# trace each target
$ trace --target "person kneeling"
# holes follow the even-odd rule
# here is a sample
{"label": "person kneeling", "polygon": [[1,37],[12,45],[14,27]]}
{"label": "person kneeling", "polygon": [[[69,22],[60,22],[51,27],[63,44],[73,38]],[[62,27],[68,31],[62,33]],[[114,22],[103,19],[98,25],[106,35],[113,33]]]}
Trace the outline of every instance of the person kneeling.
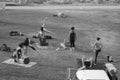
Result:
{"label": "person kneeling", "polygon": [[21,43],[20,46],[19,44],[16,50],[14,50],[12,57],[14,60],[14,62],[24,64],[29,64],[30,60],[29,57],[26,56],[22,54],[22,50],[23,46]]}
{"label": "person kneeling", "polygon": [[20,47],[18,47],[17,50],[14,51],[12,57],[14,60],[14,62],[19,63],[20,63],[20,59],[22,58],[22,53]]}
{"label": "person kneeling", "polygon": [[22,56],[21,53],[15,51],[13,54],[13,56],[14,62],[22,64],[29,64],[30,60],[28,56]]}

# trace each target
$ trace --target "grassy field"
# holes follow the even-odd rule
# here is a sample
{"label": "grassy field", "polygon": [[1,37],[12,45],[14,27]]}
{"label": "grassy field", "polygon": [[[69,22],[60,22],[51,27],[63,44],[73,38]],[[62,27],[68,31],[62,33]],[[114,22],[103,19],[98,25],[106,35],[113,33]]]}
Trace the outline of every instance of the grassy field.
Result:
{"label": "grassy field", "polygon": [[[65,80],[66,76],[66,72],[67,68],[72,67],[70,68],[75,68],[77,67],[77,63],[76,58],[80,58],[84,55],[88,57],[94,57],[94,53],[92,52],[92,48],[90,44],[90,41],[94,42],[96,37],[99,36],[102,38],[102,41],[104,48],[98,58],[98,64],[106,62],[106,56],[109,55],[113,56],[113,57],[115,61],[114,63],[118,70],[120,70],[120,64],[119,60],[120,54],[119,55],[120,45],[120,26],[119,28],[120,22],[120,11],[118,10],[8,10],[4,11],[0,11],[0,46],[4,43],[13,48],[14,48],[27,37],[31,38],[31,34],[35,33],[39,30],[42,23],[42,20],[46,17],[48,17],[47,24],[46,22],[47,29],[53,31],[55,34],[52,36],[56,39],[50,40],[49,41],[49,47],[53,47],[46,50],[37,48],[35,44],[34,46],[41,52],[39,53],[38,53],[30,49],[29,50],[28,54],[32,62],[33,61],[38,63],[34,66],[30,68],[27,68],[11,65],[0,63],[0,80]],[[60,45],[58,44],[63,41],[63,40],[67,35],[71,26],[75,26],[76,28],[77,37],[76,46],[76,51],[72,52],[68,50],[62,51],[55,51],[56,47]],[[13,37],[9,36],[9,32],[14,30],[19,31],[20,31],[26,34],[26,36],[20,37]],[[5,61],[3,60],[9,59],[9,58],[11,54],[12,53],[0,52],[0,62]],[[69,17],[65,18],[61,18],[53,17],[52,15],[57,12],[58,12],[61,11],[65,13]],[[38,40],[34,39],[36,42],[38,42]],[[117,76],[120,76],[119,72]]]}

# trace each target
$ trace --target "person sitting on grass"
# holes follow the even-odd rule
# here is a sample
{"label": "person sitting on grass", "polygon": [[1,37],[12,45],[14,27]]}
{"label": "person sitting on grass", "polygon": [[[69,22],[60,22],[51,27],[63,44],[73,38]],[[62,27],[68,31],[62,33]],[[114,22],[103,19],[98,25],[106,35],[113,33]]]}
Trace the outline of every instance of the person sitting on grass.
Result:
{"label": "person sitting on grass", "polygon": [[[35,42],[33,42],[28,38],[26,38],[25,41],[21,42],[18,46],[16,50],[15,49],[13,53],[13,57],[15,61],[15,62],[19,62],[19,60],[25,56],[26,56],[26,55],[28,51],[27,51],[29,46],[31,48],[34,50],[37,50],[30,44],[33,44]],[[31,42],[32,42],[33,43],[31,43]]]}
{"label": "person sitting on grass", "polygon": [[39,42],[40,42],[40,46],[46,46],[47,44],[47,42],[45,36],[44,27],[41,27],[41,29],[38,34]]}
{"label": "person sitting on grass", "polygon": [[45,28],[45,24],[43,22],[43,24],[39,32],[38,31],[38,36],[40,43],[41,46],[45,46],[48,45],[47,39],[52,39],[52,36],[50,35],[46,35],[45,32],[47,33],[54,34],[56,34],[50,31]]}
{"label": "person sitting on grass", "polygon": [[64,50],[69,48],[70,47],[70,43],[66,41],[66,39],[63,40],[65,41],[60,43],[60,47],[57,48],[56,51],[60,50]]}
{"label": "person sitting on grass", "polygon": [[22,58],[23,54],[22,56],[23,49],[22,51],[23,45],[23,43],[22,43],[18,45],[17,50],[16,48],[13,52],[12,58],[15,60],[13,61],[19,63],[21,58]]}
{"label": "person sitting on grass", "polygon": [[28,38],[26,38],[25,41],[19,44],[16,50],[14,50],[12,57],[13,58],[15,62],[20,63],[22,62],[22,64],[26,56],[27,52],[27,47],[29,47],[36,51],[36,50],[31,44],[30,46],[31,42],[30,43]]}

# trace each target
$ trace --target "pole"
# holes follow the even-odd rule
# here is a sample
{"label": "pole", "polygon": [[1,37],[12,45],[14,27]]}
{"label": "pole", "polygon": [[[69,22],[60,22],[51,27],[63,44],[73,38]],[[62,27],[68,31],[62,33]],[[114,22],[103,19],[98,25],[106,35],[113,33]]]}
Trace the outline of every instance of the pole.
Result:
{"label": "pole", "polygon": [[70,72],[70,68],[68,68],[68,80],[71,80],[70,76],[71,70]]}

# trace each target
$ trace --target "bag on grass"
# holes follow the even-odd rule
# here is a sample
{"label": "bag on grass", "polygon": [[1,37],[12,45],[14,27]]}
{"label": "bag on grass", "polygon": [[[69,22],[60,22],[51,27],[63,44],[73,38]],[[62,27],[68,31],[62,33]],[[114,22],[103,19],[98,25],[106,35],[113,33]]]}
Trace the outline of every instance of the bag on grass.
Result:
{"label": "bag on grass", "polygon": [[30,62],[30,61],[29,57],[28,57],[24,58],[23,64],[24,63],[25,64],[29,64]]}

